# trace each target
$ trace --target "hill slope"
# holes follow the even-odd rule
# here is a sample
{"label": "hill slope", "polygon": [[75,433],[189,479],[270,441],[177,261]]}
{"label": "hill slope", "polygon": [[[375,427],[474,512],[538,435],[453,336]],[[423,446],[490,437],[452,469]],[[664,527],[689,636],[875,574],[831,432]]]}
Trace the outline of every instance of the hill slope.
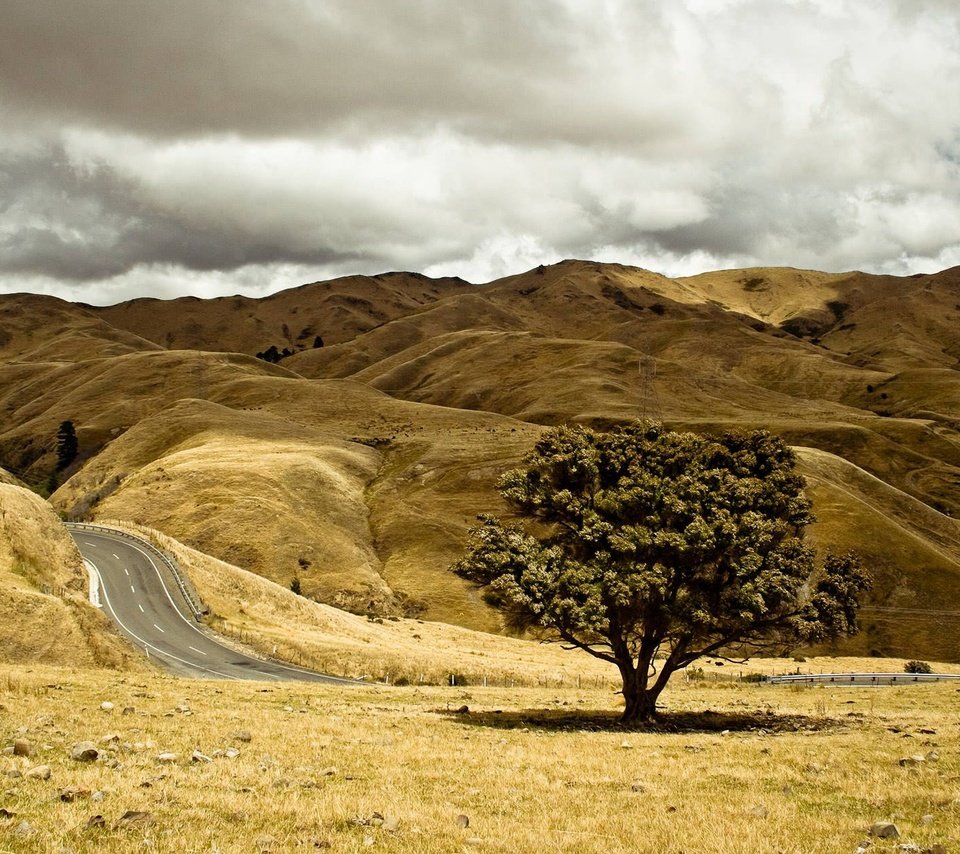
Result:
{"label": "hill slope", "polygon": [[[347,278],[295,288],[264,299],[142,300],[101,309],[24,295],[0,297],[0,462],[26,482],[45,484],[55,475],[54,506],[73,517],[126,519],[156,528],[195,548],[288,586],[297,577],[307,595],[357,611],[412,614],[495,632],[501,623],[474,590],[448,572],[478,512],[504,512],[494,486],[499,473],[518,462],[545,426],[573,421],[605,427],[643,416],[660,416],[669,426],[705,430],[768,427],[799,447],[819,522],[810,535],[822,547],[862,549],[878,574],[868,632],[854,649],[943,659],[960,657],[960,626],[948,612],[959,611],[960,425],[960,270],[906,278],[780,269],[722,271],[678,279],[620,265],[568,261],[480,285],[408,274]],[[65,419],[76,424],[81,452],[65,471],[56,472],[56,427]],[[252,357],[272,345],[293,352],[275,365]]]}

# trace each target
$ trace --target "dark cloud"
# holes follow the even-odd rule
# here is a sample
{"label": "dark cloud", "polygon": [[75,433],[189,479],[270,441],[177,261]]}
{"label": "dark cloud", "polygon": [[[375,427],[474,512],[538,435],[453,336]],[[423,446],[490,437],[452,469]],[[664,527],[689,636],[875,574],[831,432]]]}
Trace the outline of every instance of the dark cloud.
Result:
{"label": "dark cloud", "polygon": [[299,250],[286,245],[257,240],[230,228],[228,224],[214,218],[205,223],[186,222],[137,198],[137,187],[102,164],[83,166],[73,165],[60,147],[0,162],[0,274],[30,274],[75,281],[102,279],[124,274],[138,265],[154,263],[176,264],[193,271],[231,270],[248,265],[281,262],[308,264],[326,264],[360,259],[327,247]]}
{"label": "dark cloud", "polygon": [[[441,125],[492,138],[544,138],[592,143],[604,139],[634,144],[676,132],[682,122],[665,99],[628,102],[599,86],[605,66],[622,62],[598,31],[591,45],[591,19],[573,15],[560,0],[488,0],[482,3],[373,0],[163,0],[6,0],[0,32],[0,56],[4,57],[0,90],[8,108],[30,118],[104,127],[162,137],[234,133],[259,136],[422,130]],[[629,51],[663,51],[658,35],[662,25],[654,4],[643,2],[642,27],[633,34]]]}

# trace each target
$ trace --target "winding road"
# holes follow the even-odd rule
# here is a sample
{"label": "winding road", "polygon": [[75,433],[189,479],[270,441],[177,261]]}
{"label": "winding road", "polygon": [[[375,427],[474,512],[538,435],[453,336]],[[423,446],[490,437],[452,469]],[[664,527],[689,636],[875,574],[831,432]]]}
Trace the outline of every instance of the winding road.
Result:
{"label": "winding road", "polygon": [[291,680],[343,684],[357,684],[352,681],[254,657],[238,651],[217,640],[194,621],[179,591],[165,579],[157,558],[148,544],[127,536],[102,530],[70,529],[71,533],[91,571],[91,598],[101,606],[128,639],[151,659],[169,671],[182,676],[198,678],[258,680]]}

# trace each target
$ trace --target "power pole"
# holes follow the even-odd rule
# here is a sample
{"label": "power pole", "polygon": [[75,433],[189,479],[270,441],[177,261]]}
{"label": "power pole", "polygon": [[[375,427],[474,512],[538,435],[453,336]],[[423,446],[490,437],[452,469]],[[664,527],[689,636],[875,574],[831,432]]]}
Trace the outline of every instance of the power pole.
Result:
{"label": "power pole", "polygon": [[662,411],[655,384],[656,372],[656,363],[654,357],[646,352],[640,359],[639,364],[640,386],[640,396],[639,407],[641,420],[662,421]]}
{"label": "power pole", "polygon": [[195,397],[202,400],[206,399],[206,364],[202,354],[198,354],[198,358],[194,366],[193,372],[196,380],[196,393]]}

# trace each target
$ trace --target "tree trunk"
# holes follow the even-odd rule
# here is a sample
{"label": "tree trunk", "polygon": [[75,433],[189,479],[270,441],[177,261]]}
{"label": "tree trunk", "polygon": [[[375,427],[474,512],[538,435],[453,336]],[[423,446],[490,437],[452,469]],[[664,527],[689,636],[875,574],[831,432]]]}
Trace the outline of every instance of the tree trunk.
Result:
{"label": "tree trunk", "polygon": [[620,720],[625,723],[653,722],[656,717],[656,704],[663,687],[655,682],[651,687],[647,677],[647,666],[641,671],[631,663],[619,666],[623,683],[622,691],[626,707]]}

